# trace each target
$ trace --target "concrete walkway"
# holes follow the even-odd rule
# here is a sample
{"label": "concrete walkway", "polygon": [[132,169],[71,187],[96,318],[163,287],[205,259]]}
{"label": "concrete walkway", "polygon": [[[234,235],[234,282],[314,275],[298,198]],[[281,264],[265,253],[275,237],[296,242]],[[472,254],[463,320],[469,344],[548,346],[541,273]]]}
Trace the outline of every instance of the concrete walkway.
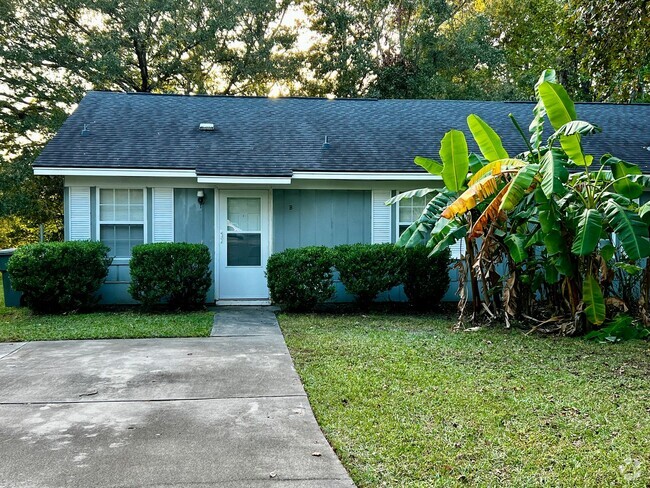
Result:
{"label": "concrete walkway", "polygon": [[261,308],[218,308],[212,338],[38,342],[0,345],[0,487],[148,487],[189,486],[250,487],[327,487],[354,486],[318,427],[272,311]]}

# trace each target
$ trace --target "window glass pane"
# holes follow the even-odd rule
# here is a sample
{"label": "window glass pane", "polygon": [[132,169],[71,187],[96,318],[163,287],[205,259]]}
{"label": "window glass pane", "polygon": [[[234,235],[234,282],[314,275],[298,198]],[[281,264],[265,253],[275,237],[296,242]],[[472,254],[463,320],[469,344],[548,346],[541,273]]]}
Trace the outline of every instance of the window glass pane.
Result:
{"label": "window glass pane", "polygon": [[399,210],[399,221],[402,222],[410,222],[411,220],[411,208],[400,205]]}
{"label": "window glass pane", "polygon": [[130,219],[128,220],[135,221],[143,221],[144,219],[144,212],[143,205],[131,205],[130,208]]}
{"label": "window glass pane", "polygon": [[113,190],[101,189],[100,192],[100,204],[113,204],[114,202],[113,198],[114,196],[114,192]]}
{"label": "window glass pane", "polygon": [[116,239],[115,244],[113,249],[114,251],[114,255],[118,257],[126,257],[130,256],[130,249],[131,251],[130,242],[128,239]]}
{"label": "window glass pane", "polygon": [[100,205],[100,220],[105,221],[110,221],[114,220],[114,209],[113,205]]}
{"label": "window glass pane", "polygon": [[144,191],[141,189],[122,189],[118,190],[100,189],[100,206],[99,219],[103,222],[117,221],[130,222],[144,222]]}
{"label": "window glass pane", "polygon": [[118,240],[129,240],[130,230],[128,225],[116,225],[114,226],[115,230],[115,239]]}
{"label": "window glass pane", "polygon": [[115,203],[118,204],[126,205],[128,204],[128,200],[129,190],[115,190]]}
{"label": "window glass pane", "polygon": [[128,221],[129,219],[129,209],[128,205],[115,205],[115,215],[114,220],[121,221]]}
{"label": "window glass pane", "polygon": [[101,225],[100,228],[100,241],[110,246],[110,242],[115,239],[115,230],[114,226],[108,225]]}
{"label": "window glass pane", "polygon": [[402,235],[405,230],[410,226],[408,225],[400,225],[399,228],[399,235],[398,237]]}
{"label": "window glass pane", "polygon": [[230,233],[227,236],[227,266],[261,266],[261,233],[250,234]]}
{"label": "window glass pane", "polygon": [[227,230],[236,232],[243,231],[258,231],[262,228],[260,227],[261,219],[261,198],[227,198]]}
{"label": "window glass pane", "polygon": [[130,203],[133,204],[142,204],[143,202],[143,190],[139,189],[134,189],[136,190],[131,189],[133,190],[130,190]]}
{"label": "window glass pane", "polygon": [[144,230],[142,224],[136,225],[124,225],[102,224],[100,227],[100,241],[107,245],[111,249],[109,255],[115,257],[122,257],[126,258],[130,257],[133,246],[144,243]]}
{"label": "window glass pane", "polygon": [[131,225],[130,228],[130,240],[137,243],[142,243],[144,238],[143,226],[141,225]]}

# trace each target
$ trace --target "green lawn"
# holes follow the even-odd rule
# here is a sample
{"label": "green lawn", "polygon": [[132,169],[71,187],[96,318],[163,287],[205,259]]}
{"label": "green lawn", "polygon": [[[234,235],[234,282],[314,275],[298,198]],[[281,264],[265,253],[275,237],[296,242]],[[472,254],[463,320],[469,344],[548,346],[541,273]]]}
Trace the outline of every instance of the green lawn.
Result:
{"label": "green lawn", "polygon": [[594,486],[646,486],[650,477],[650,343],[639,341],[605,346],[580,339],[527,336],[518,330],[486,329],[475,332],[453,332],[451,318],[374,315],[280,315],[280,324],[321,427],[358,486]]}
{"label": "green lawn", "polygon": [[26,309],[4,308],[0,307],[0,342],[76,339],[136,338],[173,337],[208,337],[212,326],[214,313],[210,312],[202,312],[171,314],[160,313],[154,314],[141,313],[137,311],[101,312],[82,314],[58,315],[33,315]]}

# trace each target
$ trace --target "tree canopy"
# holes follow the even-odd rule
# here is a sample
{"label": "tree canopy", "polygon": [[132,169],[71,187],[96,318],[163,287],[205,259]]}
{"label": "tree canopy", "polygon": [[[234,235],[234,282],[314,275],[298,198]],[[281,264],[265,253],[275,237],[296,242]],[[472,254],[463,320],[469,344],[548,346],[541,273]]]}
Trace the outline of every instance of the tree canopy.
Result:
{"label": "tree canopy", "polygon": [[283,94],[349,97],[491,99],[532,99],[534,79],[543,68],[555,67],[560,81],[576,101],[650,102],[650,51],[646,48],[650,5],[644,0],[432,0],[128,0],[0,0],[0,247],[33,239],[39,222],[48,224],[50,238],[60,237],[62,181],[58,178],[33,177],[30,165],[46,141],[50,139],[87,89],[240,95],[265,95],[279,86]]}

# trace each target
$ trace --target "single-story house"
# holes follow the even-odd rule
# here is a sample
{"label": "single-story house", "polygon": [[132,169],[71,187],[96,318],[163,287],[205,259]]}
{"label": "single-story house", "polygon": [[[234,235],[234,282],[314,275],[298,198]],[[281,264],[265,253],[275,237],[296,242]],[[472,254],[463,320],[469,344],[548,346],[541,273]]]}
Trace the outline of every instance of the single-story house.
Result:
{"label": "single-story house", "polygon": [[[425,200],[402,201],[398,206],[385,206],[385,201],[397,192],[443,183],[414,164],[414,155],[438,158],[439,140],[452,127],[466,131],[471,150],[477,151],[465,124],[467,115],[475,112],[495,128],[511,154],[525,150],[525,143],[507,116],[512,113],[524,128],[531,120],[534,103],[423,100],[327,99],[158,95],[90,91],[36,160],[33,171],[38,175],[61,175],[65,177],[65,239],[70,240],[101,240],[110,247],[114,260],[101,294],[105,303],[130,303],[128,258],[133,245],[149,242],[177,241],[206,243],[213,255],[213,285],[208,299],[220,304],[268,302],[269,297],[264,270],[268,256],[283,249],[311,245],[394,242],[402,229],[418,217]],[[577,104],[578,116],[601,126],[605,132],[585,139],[586,149],[598,157],[607,151],[650,170],[650,105]],[[453,298],[454,284],[447,296]]]}

